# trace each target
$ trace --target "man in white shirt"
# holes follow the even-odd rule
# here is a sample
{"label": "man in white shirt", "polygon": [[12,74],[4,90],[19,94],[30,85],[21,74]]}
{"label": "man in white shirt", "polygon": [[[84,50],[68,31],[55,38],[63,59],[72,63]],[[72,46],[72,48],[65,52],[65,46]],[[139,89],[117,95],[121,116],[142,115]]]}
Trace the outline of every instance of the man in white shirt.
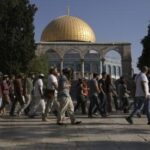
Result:
{"label": "man in white shirt", "polygon": [[45,103],[44,99],[43,86],[43,82],[44,74],[40,74],[38,78],[35,82],[34,87],[34,99],[29,112],[29,117],[33,118],[35,115],[35,113],[38,107],[41,105],[42,111],[42,115],[44,114],[45,110]]}
{"label": "man in white shirt", "polygon": [[150,114],[149,110],[150,111],[149,109],[150,105],[149,107],[150,96],[148,83],[148,79],[146,75],[148,71],[148,67],[147,66],[143,66],[140,73],[135,77],[136,88],[135,95],[134,108],[130,115],[126,118],[127,122],[131,124],[133,124],[133,122],[132,118],[137,111],[141,109],[141,108],[144,104],[145,102],[146,106],[146,111],[148,120],[148,124],[150,124]]}
{"label": "man in white shirt", "polygon": [[50,68],[48,77],[47,90],[47,97],[46,108],[44,113],[42,117],[42,121],[48,121],[47,119],[47,115],[49,112],[50,110],[51,112],[52,107],[55,106],[57,107],[57,92],[58,94],[57,90],[58,86],[58,82],[57,78],[58,72],[56,67],[51,67],[53,68]]}

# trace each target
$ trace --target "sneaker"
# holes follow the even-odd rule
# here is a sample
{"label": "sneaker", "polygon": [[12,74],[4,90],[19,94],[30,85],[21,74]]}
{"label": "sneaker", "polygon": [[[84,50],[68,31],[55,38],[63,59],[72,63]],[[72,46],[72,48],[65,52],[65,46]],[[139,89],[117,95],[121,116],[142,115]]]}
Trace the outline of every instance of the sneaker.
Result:
{"label": "sneaker", "polygon": [[141,118],[141,114],[139,113],[137,113],[137,117],[140,118]]}
{"label": "sneaker", "polygon": [[57,121],[57,125],[66,125],[64,123],[58,122]]}
{"label": "sneaker", "polygon": [[44,122],[48,122],[49,120],[46,118],[42,118],[43,123]]}
{"label": "sneaker", "polygon": [[87,113],[86,112],[82,112],[82,115],[87,115]]}
{"label": "sneaker", "polygon": [[56,110],[54,111],[53,112],[53,113],[56,117],[58,114],[58,112]]}
{"label": "sneaker", "polygon": [[130,112],[128,111],[130,110],[125,109],[123,111],[125,114]]}
{"label": "sneaker", "polygon": [[107,118],[108,116],[108,114],[102,114],[101,117],[103,118]]}
{"label": "sneaker", "polygon": [[9,114],[10,117],[16,117],[16,115],[14,114]]}
{"label": "sneaker", "polygon": [[93,115],[98,116],[98,113],[94,113]]}
{"label": "sneaker", "polygon": [[19,117],[21,116],[21,112],[19,110],[17,113],[18,118]]}
{"label": "sneaker", "polygon": [[44,116],[46,115],[42,114],[42,121],[47,122],[48,122],[48,119]]}
{"label": "sneaker", "polygon": [[74,125],[81,124],[83,122],[81,121],[76,121],[70,124]]}
{"label": "sneaker", "polygon": [[88,115],[88,118],[96,118],[96,116],[90,115]]}
{"label": "sneaker", "polygon": [[30,115],[27,117],[31,118],[35,118],[35,115]]}
{"label": "sneaker", "polygon": [[129,117],[124,118],[126,119],[126,120],[129,124],[133,124],[133,120]]}

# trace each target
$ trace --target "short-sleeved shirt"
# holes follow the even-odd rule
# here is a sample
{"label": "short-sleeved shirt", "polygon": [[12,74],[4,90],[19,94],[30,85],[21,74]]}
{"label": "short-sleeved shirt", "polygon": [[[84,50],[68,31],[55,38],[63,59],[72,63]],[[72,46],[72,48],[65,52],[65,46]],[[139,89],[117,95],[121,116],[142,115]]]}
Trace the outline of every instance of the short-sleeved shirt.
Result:
{"label": "short-sleeved shirt", "polygon": [[61,75],[63,76],[60,76],[58,84],[58,96],[64,95],[65,96],[70,96],[70,92],[69,88],[66,88],[66,84],[69,84],[69,82],[66,76],[65,75]]}
{"label": "short-sleeved shirt", "polygon": [[149,95],[149,89],[147,75],[146,77],[145,73],[141,73],[139,74],[135,77],[136,89],[135,96],[138,97],[145,96],[142,86],[142,84],[140,83],[145,82],[145,86],[146,94]]}
{"label": "short-sleeved shirt", "polygon": [[42,78],[41,80],[40,78],[36,80],[34,87],[34,96],[41,96],[41,94],[39,89],[41,89],[42,92],[43,90],[43,83]]}
{"label": "short-sleeved shirt", "polygon": [[104,79],[100,79],[98,82],[99,86],[101,86],[101,87],[105,93],[106,91],[106,83]]}
{"label": "short-sleeved shirt", "polygon": [[14,90],[15,94],[19,95],[18,94],[20,95],[21,94],[23,94],[23,88],[22,79],[19,78],[15,80],[14,83]]}
{"label": "short-sleeved shirt", "polygon": [[98,85],[98,83],[96,79],[92,79],[90,82],[90,96],[95,95],[93,94],[98,94],[97,91],[96,85],[97,87]]}
{"label": "short-sleeved shirt", "polygon": [[55,94],[56,96],[58,92],[55,87],[53,83],[55,83],[58,87],[58,81],[56,76],[52,74],[51,73],[48,77],[47,89],[52,90],[56,91],[55,92]]}
{"label": "short-sleeved shirt", "polygon": [[77,97],[82,95],[82,83],[77,83],[76,89]]}
{"label": "short-sleeved shirt", "polygon": [[55,75],[51,74],[48,76],[48,81],[47,88],[51,90],[55,90],[55,86],[53,84],[54,82],[57,86],[58,84],[57,77]]}
{"label": "short-sleeved shirt", "polygon": [[120,83],[118,86],[118,94],[119,98],[121,98],[125,97],[125,93],[127,93],[127,85],[125,84]]}

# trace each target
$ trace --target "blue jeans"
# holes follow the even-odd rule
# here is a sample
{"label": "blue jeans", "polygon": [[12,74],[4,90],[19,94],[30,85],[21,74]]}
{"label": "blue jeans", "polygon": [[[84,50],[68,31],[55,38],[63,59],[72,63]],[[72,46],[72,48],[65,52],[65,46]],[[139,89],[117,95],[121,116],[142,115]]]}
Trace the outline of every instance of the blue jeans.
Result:
{"label": "blue jeans", "polygon": [[107,112],[106,108],[107,104],[107,100],[106,95],[101,92],[100,94],[99,92],[100,105],[101,111],[102,109],[103,114],[106,114]]}
{"label": "blue jeans", "polygon": [[90,103],[88,115],[91,116],[92,116],[93,112],[94,105],[95,107],[96,105],[96,108],[100,113],[102,116],[102,111],[99,104],[100,102],[99,98],[97,94],[93,94],[90,98]]}
{"label": "blue jeans", "polygon": [[148,121],[149,123],[150,121],[150,97],[147,99],[146,99],[145,103],[146,113]]}
{"label": "blue jeans", "polygon": [[135,113],[137,113],[138,110],[142,110],[141,109],[144,105],[145,104],[146,113],[148,121],[149,123],[150,121],[150,96],[149,98],[145,100],[145,98],[143,97],[136,97],[134,103],[134,108],[132,112],[129,117],[132,118],[133,117]]}

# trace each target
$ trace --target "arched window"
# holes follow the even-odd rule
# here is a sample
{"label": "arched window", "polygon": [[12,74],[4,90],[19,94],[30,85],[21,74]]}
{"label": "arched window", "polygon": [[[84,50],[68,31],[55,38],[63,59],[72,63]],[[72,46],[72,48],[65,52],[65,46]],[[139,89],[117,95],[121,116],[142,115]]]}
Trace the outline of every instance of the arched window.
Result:
{"label": "arched window", "polygon": [[[117,66],[121,66],[121,55],[119,53],[112,49],[113,50],[108,51],[105,56],[105,60],[107,63],[108,64],[111,66],[112,66],[111,69],[111,75],[115,78],[116,78],[120,75],[118,74],[121,74],[121,72],[118,68]],[[106,72],[110,73],[110,69],[109,68],[111,67],[108,67],[108,71]]]}
{"label": "arched window", "polygon": [[68,67],[73,69],[75,71],[81,71],[81,65],[80,62],[81,64],[80,60],[81,62],[80,55],[77,51],[73,50],[70,50],[66,52],[64,56],[64,68]]}
{"label": "arched window", "polygon": [[55,50],[51,49],[50,49],[46,51],[46,56],[48,57],[48,61],[49,65],[48,63],[49,66],[54,66],[58,67],[59,70],[60,68],[60,63],[61,59],[59,55]]}
{"label": "arched window", "polygon": [[99,63],[100,58],[99,57],[99,53],[95,50],[90,50],[85,54],[84,59],[85,72],[95,72],[99,73],[99,69],[100,61]]}

